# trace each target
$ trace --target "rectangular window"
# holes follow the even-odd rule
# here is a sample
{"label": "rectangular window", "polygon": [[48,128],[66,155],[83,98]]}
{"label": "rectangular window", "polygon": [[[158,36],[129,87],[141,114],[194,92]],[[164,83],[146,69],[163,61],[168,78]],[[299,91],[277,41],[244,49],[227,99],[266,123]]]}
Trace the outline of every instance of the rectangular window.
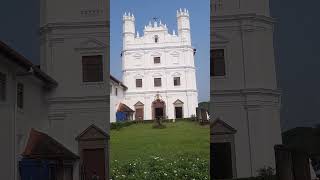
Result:
{"label": "rectangular window", "polygon": [[174,86],[180,86],[180,77],[174,77]]}
{"label": "rectangular window", "polygon": [[142,87],[142,79],[136,79],[136,87]]}
{"label": "rectangular window", "polygon": [[213,76],[224,76],[226,75],[225,64],[225,54],[224,49],[214,49],[210,51],[210,58],[211,56],[210,65],[210,70],[211,68],[210,75]]}
{"label": "rectangular window", "polygon": [[154,64],[160,64],[160,57],[154,57]]}
{"label": "rectangular window", "polygon": [[24,85],[20,83],[18,83],[17,86],[17,107],[21,109],[23,109],[24,105]]}
{"label": "rectangular window", "polygon": [[6,99],[6,75],[4,73],[0,73],[0,101],[5,101]]}
{"label": "rectangular window", "polygon": [[83,56],[82,59],[83,80],[83,82],[99,82],[103,81],[103,69],[102,56],[100,55],[97,55],[93,56]]}
{"label": "rectangular window", "polygon": [[118,93],[118,88],[115,88],[115,94],[117,97]]}
{"label": "rectangular window", "polygon": [[154,78],[154,86],[157,87],[161,87],[161,78]]}

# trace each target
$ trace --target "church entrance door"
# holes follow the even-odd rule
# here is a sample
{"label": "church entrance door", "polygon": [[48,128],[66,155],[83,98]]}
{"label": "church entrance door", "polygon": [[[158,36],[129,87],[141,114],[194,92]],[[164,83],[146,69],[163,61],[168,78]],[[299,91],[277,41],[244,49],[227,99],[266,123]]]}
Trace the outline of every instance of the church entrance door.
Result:
{"label": "church entrance door", "polygon": [[233,178],[232,167],[231,147],[231,143],[227,142],[229,143],[211,143],[210,146],[211,144],[210,151],[211,149],[210,155],[211,159],[210,161],[212,169],[211,172],[211,177],[213,177],[213,179],[229,179]]}
{"label": "church entrance door", "polygon": [[105,179],[105,153],[104,149],[84,149],[83,152],[84,170],[86,179],[92,180],[94,177],[99,177],[99,179]]}
{"label": "church entrance door", "polygon": [[159,99],[155,100],[152,104],[152,109],[153,119],[161,118],[165,118],[166,117],[165,108],[165,102]]}
{"label": "church entrance door", "polygon": [[175,117],[176,119],[183,118],[182,109],[182,107],[175,107]]}
{"label": "church entrance door", "polygon": [[155,117],[156,119],[164,117],[163,116],[163,108],[155,108]]}
{"label": "church entrance door", "polygon": [[135,116],[135,120],[136,120],[140,121],[144,119],[143,114],[144,116],[143,108],[137,108],[136,111]]}

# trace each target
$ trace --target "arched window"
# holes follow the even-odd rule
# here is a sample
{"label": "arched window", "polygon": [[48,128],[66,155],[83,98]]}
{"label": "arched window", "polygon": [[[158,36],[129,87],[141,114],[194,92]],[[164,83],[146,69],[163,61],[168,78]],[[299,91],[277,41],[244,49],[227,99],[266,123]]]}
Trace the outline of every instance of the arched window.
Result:
{"label": "arched window", "polygon": [[154,38],[155,43],[158,43],[159,39],[158,35],[155,35]]}

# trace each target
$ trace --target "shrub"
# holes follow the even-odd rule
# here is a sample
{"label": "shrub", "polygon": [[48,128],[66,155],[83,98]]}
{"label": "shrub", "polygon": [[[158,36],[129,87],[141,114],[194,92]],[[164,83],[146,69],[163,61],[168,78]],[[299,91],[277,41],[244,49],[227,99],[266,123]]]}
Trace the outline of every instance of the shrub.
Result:
{"label": "shrub", "polygon": [[129,126],[135,123],[134,121],[126,121],[122,122],[115,122],[111,123],[110,128],[111,129],[120,130],[121,128]]}
{"label": "shrub", "polygon": [[163,124],[159,124],[155,123],[152,127],[152,128],[157,129],[163,129],[167,127]]}
{"label": "shrub", "polygon": [[166,128],[166,126],[162,124],[162,119],[161,118],[157,118],[156,120],[155,118],[155,124],[151,127],[157,129],[162,129]]}
{"label": "shrub", "polygon": [[156,180],[204,180],[209,179],[209,165],[208,160],[201,159],[194,155],[186,154],[168,159],[156,156],[149,157],[143,160],[139,158],[135,160],[130,161],[126,162],[120,162],[116,160],[112,161],[111,174],[111,179],[114,180],[151,180],[149,179]]}

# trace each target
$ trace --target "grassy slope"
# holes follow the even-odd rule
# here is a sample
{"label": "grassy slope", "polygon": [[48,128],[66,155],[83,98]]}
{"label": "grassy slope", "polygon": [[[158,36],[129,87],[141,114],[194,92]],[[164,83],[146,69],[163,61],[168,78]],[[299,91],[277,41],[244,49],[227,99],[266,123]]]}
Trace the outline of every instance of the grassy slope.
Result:
{"label": "grassy slope", "polygon": [[164,158],[170,158],[182,153],[194,153],[199,155],[199,157],[209,159],[209,126],[201,126],[193,122],[177,122],[175,123],[164,123],[168,127],[164,129],[152,129],[152,124],[147,123],[145,124],[136,124],[123,128],[119,131],[115,130],[111,130],[110,147],[111,161],[116,160],[123,161],[135,159],[139,157],[142,158],[150,156],[160,156]]}

